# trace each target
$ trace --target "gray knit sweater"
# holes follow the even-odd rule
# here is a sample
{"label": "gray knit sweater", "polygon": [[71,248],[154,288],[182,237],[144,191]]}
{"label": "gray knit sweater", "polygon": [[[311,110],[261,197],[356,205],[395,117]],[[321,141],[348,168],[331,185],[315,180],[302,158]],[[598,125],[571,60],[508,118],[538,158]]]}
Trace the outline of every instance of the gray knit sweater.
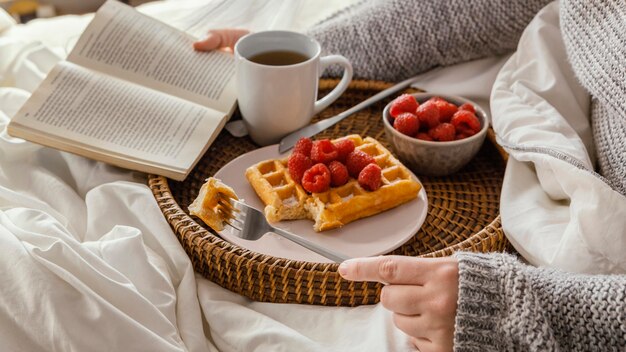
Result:
{"label": "gray knit sweater", "polygon": [[398,81],[435,67],[448,65],[509,52],[515,49],[522,32],[537,12],[553,0],[366,0],[339,12],[313,27],[307,32],[318,40],[325,52],[341,54],[347,57],[353,65],[355,77],[391,81]]}
{"label": "gray knit sweater", "polygon": [[[455,351],[626,351],[626,276],[594,276],[576,275],[522,265],[511,256],[499,254],[457,254],[460,269],[459,302],[456,321]],[[326,52],[343,54],[353,62],[356,77],[394,81],[398,81],[437,66],[443,66],[513,51],[524,28],[549,0],[389,0],[362,2],[328,18],[310,30],[309,34],[317,38]],[[626,196],[626,1],[561,0],[561,24],[569,58],[577,75],[592,96],[592,124],[599,162],[599,170],[612,188]]]}
{"label": "gray knit sweater", "polygon": [[591,95],[591,112],[594,141],[597,151],[599,171],[615,190],[626,196],[626,1],[622,0],[562,0],[560,8],[560,18],[563,37],[569,59],[579,80]]}
{"label": "gray knit sweater", "polygon": [[[337,13],[307,31],[319,41],[326,52],[345,55],[353,64],[355,77],[392,81],[399,81],[438,66],[444,66],[513,51],[524,29],[538,11],[553,0],[367,0]],[[561,24],[568,55],[577,76],[592,96],[592,125],[597,154],[599,172],[613,189],[626,197],[626,79],[626,0],[561,0]],[[342,71],[330,70],[330,76],[337,76]]]}
{"label": "gray knit sweater", "polygon": [[626,351],[626,275],[581,275],[567,274],[556,270],[542,269],[521,264],[515,257],[504,254],[482,254],[456,253],[459,263],[459,293],[455,332],[455,351]]}

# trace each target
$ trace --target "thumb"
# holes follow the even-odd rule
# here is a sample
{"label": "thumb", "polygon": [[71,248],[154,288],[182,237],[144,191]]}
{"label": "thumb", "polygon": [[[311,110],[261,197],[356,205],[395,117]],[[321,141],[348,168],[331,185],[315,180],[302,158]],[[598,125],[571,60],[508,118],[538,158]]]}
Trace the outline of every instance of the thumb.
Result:
{"label": "thumb", "polygon": [[221,43],[221,38],[216,34],[210,31],[205,38],[199,41],[193,43],[194,49],[198,51],[210,51],[219,48]]}
{"label": "thumb", "polygon": [[218,30],[212,30],[208,32],[206,37],[203,39],[194,43],[193,45],[195,50],[202,51],[209,51],[222,48],[233,48],[236,43],[240,38],[249,33],[249,31],[244,29],[220,29]]}

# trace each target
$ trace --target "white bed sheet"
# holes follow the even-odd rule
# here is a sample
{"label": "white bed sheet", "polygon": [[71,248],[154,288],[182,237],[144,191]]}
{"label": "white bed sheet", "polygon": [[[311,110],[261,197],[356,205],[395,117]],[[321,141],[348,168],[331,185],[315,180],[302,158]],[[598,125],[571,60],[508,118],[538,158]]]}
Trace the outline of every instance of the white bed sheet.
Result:
{"label": "white bed sheet", "polygon": [[[32,22],[25,26],[16,26],[0,11],[0,270],[3,280],[0,286],[0,339],[4,351],[98,351],[103,350],[220,351],[397,351],[412,350],[403,334],[393,327],[390,314],[379,305],[345,308],[274,304],[254,302],[224,289],[194,273],[190,261],[158,209],[142,175],[9,137],[4,129],[9,120],[56,61],[65,56],[91,16],[70,16]],[[424,89],[468,96],[488,107],[489,95],[498,72],[509,57],[495,57],[463,64],[423,75],[418,86]],[[253,13],[224,16],[190,28],[198,34],[209,26],[222,27],[253,21],[251,29],[276,28],[301,29],[346,4],[338,0],[324,2],[324,6],[313,0],[303,0],[292,7],[278,7],[272,21],[263,21]],[[529,212],[539,206],[552,207],[550,199],[539,205],[524,197],[518,186],[522,182],[539,195],[551,191],[542,187],[532,169],[551,168],[550,159],[527,160],[510,164],[503,190],[504,206],[519,207],[519,199]],[[142,11],[180,27],[186,13],[199,13],[196,1],[155,2],[141,7]],[[521,125],[507,125],[509,111],[504,103],[496,106],[496,131],[504,136],[511,130],[523,137]],[[541,84],[551,88],[534,87],[538,103],[552,91],[561,91],[558,85],[571,84],[571,72],[568,79],[559,78]],[[524,65],[515,66],[516,58],[510,58],[507,71],[523,75]],[[511,232],[528,227],[528,222],[508,221]],[[510,92],[502,74],[498,77],[500,94]],[[583,107],[587,95],[579,94],[575,97]],[[528,116],[521,109],[513,111],[513,116]],[[522,237],[515,237],[518,245],[529,245]],[[553,20],[556,9],[554,5],[547,14]],[[557,120],[562,116],[555,110],[549,113]],[[279,0],[267,0],[261,4],[276,4]],[[566,267],[562,261],[549,264]],[[550,27],[549,21],[543,24],[534,25]],[[515,99],[515,91],[506,98]],[[588,259],[594,253],[582,253]]]}
{"label": "white bed sheet", "polygon": [[[257,303],[224,289],[194,273],[190,261],[158,209],[143,175],[12,138],[5,133],[7,123],[54,64],[68,52],[92,16],[68,16],[34,22],[16,27],[4,13],[0,17],[0,141],[0,267],[4,284],[0,285],[0,339],[4,351],[108,351],[112,350],[189,351],[293,351],[409,350],[404,335],[393,327],[388,313],[380,306],[368,306],[351,309]],[[249,13],[256,22],[248,28],[302,28],[344,5],[338,1],[327,2],[324,9],[317,8],[312,1],[303,1],[293,7],[281,7],[271,22],[263,21]],[[199,5],[192,2],[165,2],[143,5],[141,10],[181,28],[181,19]],[[221,23],[210,22],[217,27],[226,27],[229,19],[223,16]],[[257,2],[272,7],[277,1]],[[197,25],[196,32],[206,30]],[[239,22],[247,14],[239,14]]]}

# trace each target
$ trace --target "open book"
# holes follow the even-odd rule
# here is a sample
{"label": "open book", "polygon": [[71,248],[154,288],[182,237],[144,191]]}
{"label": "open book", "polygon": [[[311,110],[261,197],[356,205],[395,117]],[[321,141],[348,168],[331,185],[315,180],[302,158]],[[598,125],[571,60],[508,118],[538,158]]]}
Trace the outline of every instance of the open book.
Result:
{"label": "open book", "polygon": [[56,65],[8,125],[8,133],[13,136],[122,167],[165,176],[178,180],[184,179],[217,136],[235,108],[236,94],[234,83],[234,60],[231,54],[219,51],[207,53],[195,52],[192,47],[193,37],[145,15],[117,1],[109,0],[100,8],[66,60]]}

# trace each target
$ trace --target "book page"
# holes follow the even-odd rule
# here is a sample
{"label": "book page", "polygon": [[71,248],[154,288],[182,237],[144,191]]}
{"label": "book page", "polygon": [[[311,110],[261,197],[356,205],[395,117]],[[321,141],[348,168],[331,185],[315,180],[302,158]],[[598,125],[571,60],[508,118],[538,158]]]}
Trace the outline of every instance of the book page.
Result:
{"label": "book page", "polygon": [[152,18],[138,12],[132,8],[117,1],[109,0],[100,8],[68,57],[68,61],[155,89],[224,112],[230,112],[235,105],[236,95],[234,78],[235,68],[233,55],[222,51],[204,52],[195,52],[191,44],[196,40],[189,35]]}
{"label": "book page", "polygon": [[[68,62],[59,62],[44,81],[9,124],[9,134],[56,148],[60,146],[29,138],[28,130],[35,131],[68,144],[83,145],[106,154],[124,155],[156,165],[162,165],[184,171],[191,168],[218,133],[225,120],[224,113],[115,78],[86,69]],[[79,150],[75,153],[85,155]]]}

